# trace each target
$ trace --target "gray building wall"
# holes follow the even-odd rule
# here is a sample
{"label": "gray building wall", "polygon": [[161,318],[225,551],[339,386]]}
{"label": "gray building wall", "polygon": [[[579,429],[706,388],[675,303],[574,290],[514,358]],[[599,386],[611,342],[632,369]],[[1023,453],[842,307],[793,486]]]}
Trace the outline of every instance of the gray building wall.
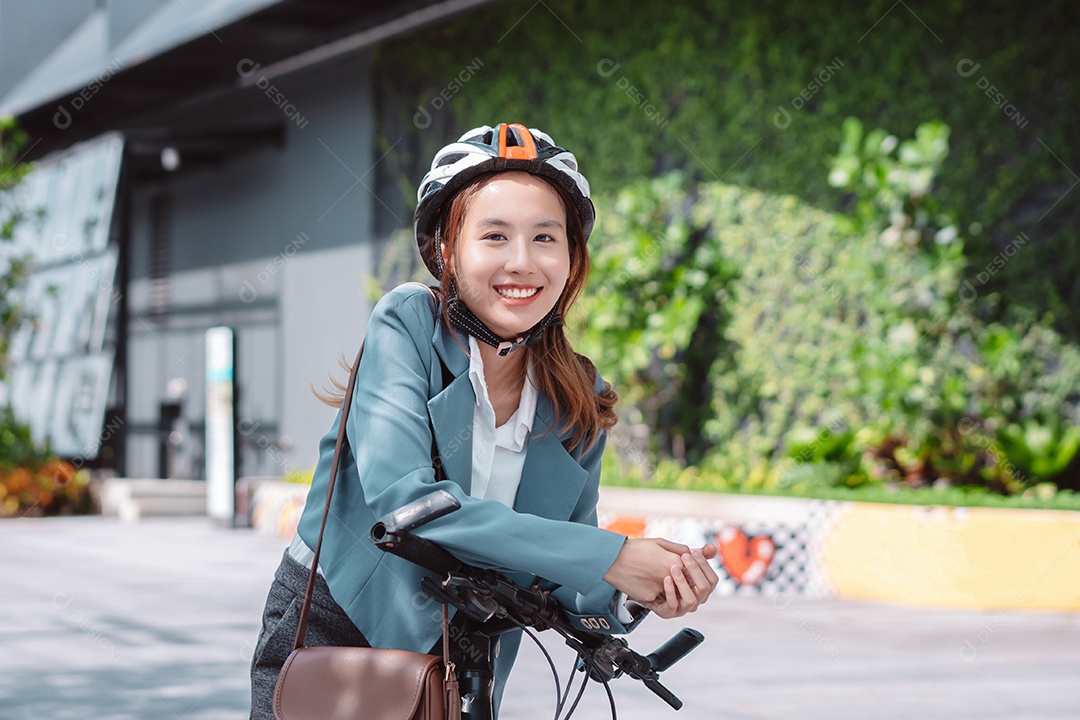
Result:
{"label": "gray building wall", "polygon": [[[173,475],[203,478],[201,428],[205,415],[204,332],[214,325],[229,325],[236,333],[237,356],[235,374],[240,429],[243,440],[242,475],[277,474],[315,465],[318,439],[327,431],[336,412],[315,399],[310,386],[324,387],[330,371],[343,380],[338,356],[355,357],[371,307],[365,291],[374,255],[373,167],[374,130],[368,56],[361,54],[271,81],[287,101],[285,105],[254,87],[205,112],[222,116],[222,123],[283,121],[287,130],[283,148],[268,147],[232,158],[214,169],[181,170],[163,182],[133,187],[130,246],[127,475],[156,476],[159,439],[148,431],[157,421],[161,401],[168,397],[171,379],[181,378],[187,389],[183,404],[184,437],[177,449]],[[168,313],[163,320],[151,314],[151,203],[162,192],[171,196]],[[186,121],[205,126],[208,117],[191,117]]]}
{"label": "gray building wall", "polygon": [[169,0],[106,0],[108,11],[108,29],[109,47],[114,48],[129,36],[128,35]]}
{"label": "gray building wall", "polygon": [[4,95],[52,53],[60,43],[85,21],[98,4],[93,0],[0,0],[0,98]]}

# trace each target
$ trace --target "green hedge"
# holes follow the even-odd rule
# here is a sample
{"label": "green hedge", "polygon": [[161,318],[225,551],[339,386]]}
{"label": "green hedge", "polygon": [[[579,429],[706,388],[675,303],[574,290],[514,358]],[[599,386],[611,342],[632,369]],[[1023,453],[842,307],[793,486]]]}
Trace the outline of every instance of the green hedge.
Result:
{"label": "green hedge", "polygon": [[859,122],[849,119],[830,177],[856,197],[853,214],[825,213],[791,196],[778,196],[721,183],[694,184],[678,174],[632,184],[607,201],[614,211],[600,218],[593,273],[577,325],[581,347],[618,388],[628,388],[629,420],[647,425],[654,444],[639,449],[638,463],[612,469],[627,482],[647,478],[657,485],[802,494],[862,484],[982,486],[1009,495],[1051,480],[1074,486],[1080,438],[1080,352],[1046,323],[1005,325],[979,317],[961,292],[964,240],[933,193],[934,180],[948,153],[949,128],[935,122],[918,127],[915,139],[902,142],[881,130],[864,133]]}
{"label": "green hedge", "polygon": [[[596,194],[600,223],[592,244],[596,268],[582,344],[624,394],[628,425],[644,424],[651,444],[626,436],[613,439],[656,483],[765,492],[802,492],[867,483],[977,483],[1004,493],[1076,477],[1078,357],[1073,341],[1080,337],[1080,212],[1072,190],[1080,162],[1080,138],[1068,130],[1080,97],[1072,57],[1077,38],[1064,1],[1027,7],[1006,3],[944,2],[925,7],[884,1],[826,9],[807,0],[747,4],[714,0],[661,4],[511,0],[380,46],[375,61],[380,142],[379,185],[399,190],[381,195],[380,231],[397,229],[412,211],[412,193],[435,149],[467,127],[509,119],[542,128],[578,154]],[[912,140],[902,144],[882,130],[864,134],[851,115]],[[399,238],[383,258],[400,265]]]}
{"label": "green hedge", "polygon": [[[794,493],[790,487],[772,488],[750,488],[734,486],[720,491],[734,494],[776,496],[797,496],[814,499],[857,502],[964,507],[988,507],[1022,509],[1043,509],[1080,511],[1080,493],[1066,490],[1059,490],[1052,485],[1036,486],[1016,495],[1004,496],[982,488],[944,486],[916,489],[878,485],[869,485],[853,488],[824,485],[813,485],[800,488]],[[718,488],[697,482],[693,474],[684,472],[665,476],[647,482],[621,473],[621,468],[615,456],[609,453],[604,458],[603,484],[635,488],[664,489],[709,492],[716,492]]]}
{"label": "green hedge", "polygon": [[[923,121],[936,118],[953,128],[951,162],[941,173],[938,191],[943,204],[956,209],[968,256],[967,278],[977,287],[984,312],[998,319],[1037,319],[1049,312],[1058,329],[1080,338],[1080,207],[1070,190],[1080,169],[1080,136],[1070,130],[1080,99],[1074,57],[1078,39],[1074,8],[1063,0],[1034,4],[963,1],[897,5],[891,0],[827,6],[808,0],[769,0],[753,3],[707,0],[672,3],[640,3],[629,0],[511,0],[380,46],[375,65],[382,149],[394,149],[377,167],[382,185],[401,189],[398,198],[381,197],[396,218],[408,217],[415,186],[435,148],[465,128],[501,120],[523,121],[544,129],[579,155],[596,191],[609,194],[632,182],[678,170],[699,181],[718,181],[796,198],[825,210],[843,209],[844,198],[828,186],[824,170],[836,148],[842,119],[852,115],[906,137]],[[993,261],[1023,231],[1031,241],[998,271]],[[419,130],[413,122],[420,107],[428,116]],[[399,224],[386,213],[382,229]]]}

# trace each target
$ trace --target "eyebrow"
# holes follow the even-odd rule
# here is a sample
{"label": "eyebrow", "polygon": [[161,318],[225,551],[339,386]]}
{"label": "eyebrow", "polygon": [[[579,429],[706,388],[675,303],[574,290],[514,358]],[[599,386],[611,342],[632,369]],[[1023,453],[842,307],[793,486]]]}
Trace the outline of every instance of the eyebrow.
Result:
{"label": "eyebrow", "polygon": [[[495,217],[481,219],[476,226],[492,226],[502,228],[507,228],[511,227],[511,223],[503,219]],[[564,224],[560,221],[555,219],[545,219],[535,222],[534,227],[539,228],[555,228],[562,229]]]}

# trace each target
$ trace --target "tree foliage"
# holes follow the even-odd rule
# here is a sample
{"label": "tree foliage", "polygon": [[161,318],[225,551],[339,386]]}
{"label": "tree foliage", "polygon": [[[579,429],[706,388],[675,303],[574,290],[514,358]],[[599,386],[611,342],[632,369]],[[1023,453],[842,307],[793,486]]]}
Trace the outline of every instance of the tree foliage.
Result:
{"label": "tree foliage", "polygon": [[[997,294],[1002,301],[986,309],[996,320],[1032,322],[1047,318],[1074,340],[1080,339],[1080,208],[1073,185],[1080,170],[1080,135],[1072,131],[1074,109],[1080,105],[1080,90],[1073,52],[1079,41],[1075,7],[1062,0],[1030,6],[998,0],[980,3],[964,0],[908,6],[884,0],[824,8],[811,0],[767,0],[755,3],[703,0],[674,3],[640,3],[627,0],[509,0],[380,46],[374,65],[382,150],[390,151],[376,167],[381,186],[401,187],[401,198],[380,197],[400,217],[406,217],[415,187],[436,149],[468,128],[506,120],[542,128],[578,155],[595,191],[610,196],[626,185],[678,170],[689,179],[755,188],[773,195],[791,195],[816,208],[844,211],[828,182],[827,158],[837,150],[837,130],[848,115],[909,138],[926,119],[937,118],[950,127],[951,158],[935,178],[935,196],[955,213],[967,260],[964,275],[972,282],[1023,231],[1031,241],[980,286],[982,296]],[[413,125],[419,107],[431,115],[427,125]]]}
{"label": "tree foliage", "polygon": [[[672,454],[673,443],[651,447],[654,460],[674,459],[676,467],[658,467],[660,481],[728,487],[788,487],[816,483],[846,485],[881,482],[917,487],[940,483],[983,486],[1008,494],[1050,479],[1075,485],[1067,471],[1080,449],[1080,353],[1046,323],[1006,325],[981,317],[962,291],[963,239],[932,191],[948,152],[949,128],[941,123],[924,123],[907,142],[878,129],[864,134],[860,121],[849,119],[829,176],[848,196],[849,213],[826,213],[789,196],[778,196],[721,183],[694,184],[675,174],[630,186],[611,198],[597,230],[597,259],[578,331],[603,372],[618,386],[636,388],[627,398],[659,438],[681,435],[698,456]],[[701,379],[690,370],[703,349],[711,360]],[[680,468],[688,463],[699,465],[688,477]]]}
{"label": "tree foliage", "polygon": [[401,198],[383,197],[381,205],[402,218],[435,149],[468,127],[510,120],[542,128],[577,154],[596,194],[601,227],[591,245],[597,271],[594,299],[585,302],[583,344],[627,398],[628,420],[647,431],[621,440],[656,483],[786,485],[814,482],[981,483],[1006,492],[1048,478],[1076,482],[1076,342],[1080,337],[1080,213],[1073,188],[1080,163],[1080,138],[1069,125],[1080,94],[1072,56],[1078,34],[1074,8],[1062,0],[1031,7],[993,0],[989,4],[960,0],[914,7],[883,0],[828,9],[807,0],[646,4],[618,0],[510,0],[380,46],[375,59],[381,186],[401,187]]}
{"label": "tree foliage", "polygon": [[26,139],[24,133],[18,129],[13,119],[9,117],[0,117],[0,381],[4,380],[10,339],[22,320],[22,313],[16,297],[16,292],[27,275],[28,259],[15,254],[11,244],[17,224],[24,219],[25,213],[18,203],[14,191],[19,182],[29,169],[27,165],[20,162],[20,154]]}

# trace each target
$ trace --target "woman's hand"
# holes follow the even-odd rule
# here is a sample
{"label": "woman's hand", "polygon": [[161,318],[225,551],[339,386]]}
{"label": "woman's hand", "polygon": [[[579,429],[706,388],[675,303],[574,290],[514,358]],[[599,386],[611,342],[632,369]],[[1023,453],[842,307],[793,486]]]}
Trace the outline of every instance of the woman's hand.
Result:
{"label": "woman's hand", "polygon": [[691,552],[687,546],[659,538],[629,538],[625,542],[616,559],[603,579],[629,597],[645,605],[657,599],[665,592],[666,581],[673,566],[682,564],[681,555]]}
{"label": "woman's hand", "polygon": [[661,618],[675,618],[694,611],[705,602],[718,583],[718,577],[707,561],[717,555],[717,548],[709,543],[702,548],[683,553],[678,564],[670,566],[670,574],[663,579],[663,593],[650,601],[641,603]]}

